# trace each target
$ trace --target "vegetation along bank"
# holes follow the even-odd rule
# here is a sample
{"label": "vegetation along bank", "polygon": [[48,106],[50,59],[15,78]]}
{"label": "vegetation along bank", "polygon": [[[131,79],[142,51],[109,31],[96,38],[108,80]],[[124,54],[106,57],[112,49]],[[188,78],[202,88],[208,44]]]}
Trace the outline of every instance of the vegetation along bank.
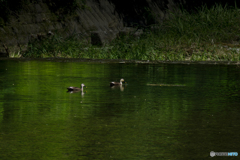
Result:
{"label": "vegetation along bank", "polygon": [[[139,37],[129,34],[122,36],[118,36],[118,38],[103,46],[92,45],[89,40],[80,41],[73,35],[70,37],[65,38],[55,34],[46,39],[34,41],[28,44],[27,50],[10,53],[10,57],[43,57],[54,57],[77,58],[110,59],[124,59],[128,60],[132,59],[139,60],[181,61],[187,60],[196,61],[240,61],[240,11],[237,6],[233,7],[216,4],[210,8],[204,5],[200,7],[194,12],[189,12],[183,9],[178,12],[172,12],[169,17],[160,24],[155,24],[144,28],[143,34]],[[136,25],[136,31],[139,29]]]}

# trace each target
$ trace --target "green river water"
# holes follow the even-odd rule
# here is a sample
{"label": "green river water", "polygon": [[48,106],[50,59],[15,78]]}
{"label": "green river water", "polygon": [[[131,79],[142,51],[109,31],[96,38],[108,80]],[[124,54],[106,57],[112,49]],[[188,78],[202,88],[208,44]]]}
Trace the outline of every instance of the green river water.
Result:
{"label": "green river water", "polygon": [[[5,59],[0,61],[0,159],[18,160],[27,159],[31,160],[66,159],[119,159],[123,160],[144,159],[203,159],[210,158],[210,152],[240,152],[239,144],[240,140],[240,69],[236,65],[166,64],[107,63],[75,62],[64,60],[60,61],[20,60]],[[70,86],[80,87],[81,83],[85,84],[84,92],[68,93],[66,88]],[[122,77],[127,82],[121,87],[110,88],[109,83],[113,81],[119,81]]]}

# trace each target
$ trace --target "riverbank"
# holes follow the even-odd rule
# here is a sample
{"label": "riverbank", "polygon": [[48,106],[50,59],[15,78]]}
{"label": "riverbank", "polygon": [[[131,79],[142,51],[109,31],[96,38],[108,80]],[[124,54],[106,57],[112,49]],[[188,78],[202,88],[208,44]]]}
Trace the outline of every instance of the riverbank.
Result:
{"label": "riverbank", "polygon": [[79,58],[54,58],[56,57],[50,58],[8,58],[1,58],[0,56],[0,61],[10,61],[8,60],[20,62],[35,61],[50,62],[48,61],[55,62],[75,62],[88,63],[92,63],[105,64],[103,63],[109,64],[113,63],[118,64],[116,63],[123,64],[165,64],[174,64],[193,65],[197,64],[212,65],[234,65],[238,67],[240,67],[240,62],[238,61],[163,61],[157,60],[153,61],[145,60],[131,60],[113,59],[97,59]]}
{"label": "riverbank", "polygon": [[233,8],[232,7],[217,5],[210,8],[203,6],[194,13],[190,13],[184,10],[183,10],[178,13],[172,13],[170,18],[164,21],[161,25],[151,26],[155,30],[146,28],[143,35],[139,38],[129,35],[117,38],[106,46],[102,47],[93,46],[88,41],[80,42],[73,37],[64,39],[56,35],[52,36],[51,38],[40,41],[36,41],[32,43],[28,44],[26,52],[19,51],[18,53],[10,53],[10,57],[21,57],[42,58],[51,57],[74,58],[108,59],[142,60],[174,61],[240,61],[240,16],[238,7]]}

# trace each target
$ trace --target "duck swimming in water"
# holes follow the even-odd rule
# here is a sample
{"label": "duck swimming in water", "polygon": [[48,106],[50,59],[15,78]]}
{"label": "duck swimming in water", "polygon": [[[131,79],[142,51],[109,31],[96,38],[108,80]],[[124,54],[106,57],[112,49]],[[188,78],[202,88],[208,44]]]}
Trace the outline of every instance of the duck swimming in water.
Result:
{"label": "duck swimming in water", "polygon": [[125,82],[124,79],[120,79],[120,82],[110,82],[110,86],[112,87],[113,86],[117,86],[122,85],[122,82]]}
{"label": "duck swimming in water", "polygon": [[83,84],[81,84],[81,88],[75,87],[70,87],[66,88],[68,89],[68,92],[76,92],[83,91],[83,87],[87,87]]}

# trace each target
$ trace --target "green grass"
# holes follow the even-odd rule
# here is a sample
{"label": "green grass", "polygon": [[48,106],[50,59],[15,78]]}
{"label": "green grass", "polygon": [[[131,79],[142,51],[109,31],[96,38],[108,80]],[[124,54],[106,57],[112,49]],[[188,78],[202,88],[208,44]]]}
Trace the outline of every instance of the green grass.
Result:
{"label": "green grass", "polygon": [[93,46],[88,43],[79,41],[74,38],[70,38],[64,39],[58,36],[54,36],[44,41],[37,41],[28,45],[28,50],[22,55],[25,57],[61,57],[105,59],[120,59],[151,60],[174,61],[192,60],[193,61],[205,61],[209,60],[214,61],[239,61],[240,59],[240,10],[236,7],[229,7],[216,4],[216,5],[209,9],[205,6],[200,7],[196,13],[190,13],[184,10],[180,11],[177,13],[170,13],[170,18],[159,25],[156,25],[154,31],[146,30],[140,38],[135,38],[131,35],[119,38],[104,47]]}

